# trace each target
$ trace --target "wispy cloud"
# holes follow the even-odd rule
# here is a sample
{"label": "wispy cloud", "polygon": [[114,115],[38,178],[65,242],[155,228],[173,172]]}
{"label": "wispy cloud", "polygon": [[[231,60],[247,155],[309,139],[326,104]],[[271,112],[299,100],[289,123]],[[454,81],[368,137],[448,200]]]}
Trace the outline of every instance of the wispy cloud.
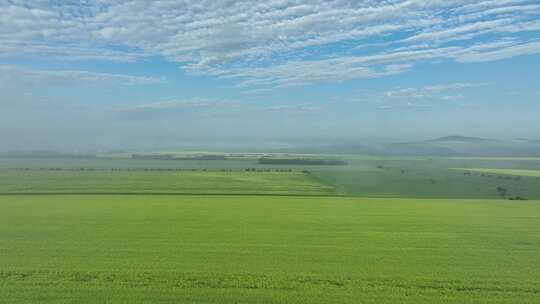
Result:
{"label": "wispy cloud", "polygon": [[217,106],[219,102],[203,99],[193,99],[191,100],[173,100],[153,102],[136,105],[135,106],[123,107],[118,108],[117,111],[122,112],[149,112],[158,111],[181,110],[188,110],[205,109]]}
{"label": "wispy cloud", "polygon": [[33,85],[83,85],[92,84],[109,85],[113,84],[118,85],[140,85],[159,84],[167,81],[163,78],[159,78],[144,76],[136,76],[120,74],[102,73],[74,70],[42,70],[34,69],[12,65],[0,65],[0,79],[1,83],[6,84]]}
{"label": "wispy cloud", "polygon": [[460,62],[486,62],[510,58],[515,56],[524,55],[540,54],[540,41],[533,41],[533,42],[518,44],[502,48],[493,48],[485,51],[481,50],[472,50],[469,52],[462,53],[455,59]]}
{"label": "wispy cloud", "polygon": [[468,47],[454,46],[424,49],[424,48],[408,50],[404,49],[397,51],[364,56],[351,56],[312,60],[290,61],[280,65],[272,65],[263,67],[241,68],[209,68],[203,71],[221,78],[234,79],[238,80],[241,86],[260,86],[283,87],[303,85],[312,83],[332,81],[336,82],[354,79],[375,78],[399,74],[407,71],[413,68],[415,63],[427,61],[444,60],[453,60],[459,62],[485,62],[503,59],[521,55],[540,54],[539,42],[535,41],[525,42],[508,39],[498,41],[474,44]]}
{"label": "wispy cloud", "polygon": [[467,89],[476,88],[488,85],[487,83],[450,83],[444,84],[428,85],[421,87],[396,88],[396,89],[389,90],[383,93],[384,97],[392,99],[405,99],[409,100],[418,99],[433,99],[452,100],[463,99],[463,91]]}
{"label": "wispy cloud", "polygon": [[[134,61],[147,56],[160,56],[183,67],[188,72],[236,80],[241,86],[260,87],[296,86],[320,82],[336,82],[353,79],[382,77],[402,73],[414,68],[414,63],[442,59],[465,63],[500,60],[513,57],[540,53],[538,34],[540,30],[540,5],[533,0],[438,1],[403,0],[381,1],[335,1],[317,0],[301,2],[277,0],[263,1],[176,1],[154,0],[73,2],[69,1],[0,1],[0,57],[45,56],[58,59],[83,60]],[[91,74],[79,77],[93,78]]]}
{"label": "wispy cloud", "polygon": [[281,105],[266,107],[262,110],[269,112],[288,113],[301,114],[322,112],[326,109],[322,106],[316,105],[309,103],[305,103],[307,104],[291,105]]}
{"label": "wispy cloud", "polygon": [[175,120],[181,118],[184,120],[193,120],[211,118],[233,117],[236,115],[242,115],[250,111],[251,107],[239,107],[239,103],[223,99],[213,99],[198,97],[199,98],[176,99],[172,99],[160,101],[152,101],[141,103],[137,105],[125,105],[116,107],[111,111],[120,118],[132,120],[156,120],[154,119]]}

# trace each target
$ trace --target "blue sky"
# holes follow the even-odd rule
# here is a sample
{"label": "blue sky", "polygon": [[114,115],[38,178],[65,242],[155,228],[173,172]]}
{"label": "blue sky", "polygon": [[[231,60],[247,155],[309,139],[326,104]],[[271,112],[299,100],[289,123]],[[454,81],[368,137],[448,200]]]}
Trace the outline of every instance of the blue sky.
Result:
{"label": "blue sky", "polygon": [[174,147],[193,142],[261,142],[338,139],[353,141],[368,138],[387,140],[414,140],[459,133],[474,136],[513,138],[517,137],[538,138],[540,127],[540,2],[523,0],[438,1],[434,0],[338,1],[190,1],[49,1],[0,0],[0,122],[0,131],[5,147],[24,149],[28,148],[149,147]]}

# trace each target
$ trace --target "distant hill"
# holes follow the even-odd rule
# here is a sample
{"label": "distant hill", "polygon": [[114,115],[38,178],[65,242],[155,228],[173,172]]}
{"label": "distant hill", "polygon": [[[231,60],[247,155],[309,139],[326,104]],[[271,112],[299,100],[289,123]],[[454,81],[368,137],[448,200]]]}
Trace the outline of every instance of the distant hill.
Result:
{"label": "distant hill", "polygon": [[424,141],[396,144],[387,145],[393,154],[442,156],[489,156],[493,157],[498,156],[540,156],[540,142],[536,141],[518,141],[491,139],[458,135],[452,135]]}
{"label": "distant hill", "polygon": [[540,156],[540,142],[536,141],[528,141],[520,142],[459,135],[451,135],[423,141],[398,143],[384,144],[380,146],[381,154],[394,155],[425,156],[489,156],[493,157],[498,156]]}
{"label": "distant hill", "polygon": [[452,136],[447,136],[429,140],[426,142],[458,142],[477,143],[496,141],[489,139],[476,137],[472,137],[457,135],[450,135]]}
{"label": "distant hill", "polygon": [[394,156],[433,156],[450,157],[454,156],[495,157],[540,157],[540,141],[536,140],[509,140],[491,139],[458,135],[452,135],[428,140],[412,142],[382,143],[374,143],[364,142],[305,146],[300,151],[307,153],[324,153],[347,154],[379,155]]}

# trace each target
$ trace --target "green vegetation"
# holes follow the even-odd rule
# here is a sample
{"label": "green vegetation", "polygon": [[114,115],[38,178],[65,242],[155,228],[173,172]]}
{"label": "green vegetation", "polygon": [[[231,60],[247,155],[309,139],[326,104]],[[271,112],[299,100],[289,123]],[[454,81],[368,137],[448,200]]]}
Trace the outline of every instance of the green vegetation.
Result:
{"label": "green vegetation", "polygon": [[357,303],[527,303],[538,303],[540,274],[534,266],[539,264],[540,236],[540,201],[514,202],[495,200],[445,200],[275,197],[135,196],[88,196],[0,196],[0,295],[8,303],[94,303],[98,302],[137,303]]}
{"label": "green vegetation", "polygon": [[308,174],[297,171],[271,171],[221,170],[217,171],[201,170],[168,170],[160,169],[126,170],[115,169],[107,170],[99,170],[84,168],[75,170],[71,169],[30,169],[18,170],[8,169],[0,170],[0,193],[72,193],[85,194],[144,193],[195,194],[260,194],[315,195],[327,195],[333,193],[333,188],[321,183]]}
{"label": "green vegetation", "polygon": [[487,174],[467,174],[467,171],[449,170],[458,166],[477,168],[481,166],[495,166],[510,168],[520,168],[515,170],[520,170],[524,167],[531,168],[538,168],[540,162],[534,161],[489,161],[437,159],[426,158],[420,159],[382,159],[363,159],[351,160],[348,167],[318,168],[311,173],[323,182],[334,186],[338,194],[350,196],[371,197],[443,198],[474,198],[483,199],[500,198],[498,187],[506,188],[510,197],[522,197],[530,199],[540,199],[540,179],[533,177],[514,178],[516,177],[495,176]]}
{"label": "green vegetation", "polygon": [[[344,156],[347,166],[298,163],[264,164],[250,154],[223,159],[193,159],[186,154],[169,159],[22,157],[0,157],[0,229],[0,298],[9,303],[304,303],[513,303],[538,303],[540,275],[533,266],[540,263],[540,178],[531,172],[540,172],[540,162],[532,159],[492,159],[405,157]],[[310,159],[337,159],[335,155],[305,156]],[[304,159],[299,155],[282,155],[283,159]]]}
{"label": "green vegetation", "polygon": [[[446,198],[501,198],[497,187],[507,188],[508,197],[520,197],[530,199],[540,199],[540,179],[532,176],[517,177],[477,172],[470,174],[469,168],[482,170],[495,168],[513,170],[540,170],[540,161],[528,159],[464,159],[417,157],[394,157],[321,155],[317,159],[344,159],[349,165],[343,166],[284,164],[261,164],[255,159],[200,160],[110,159],[60,159],[0,158],[0,192],[27,191],[37,192],[44,184],[46,192],[57,189],[67,192],[73,187],[81,193],[99,192],[114,193],[177,193],[268,194],[298,194],[321,195],[336,194],[344,196],[375,197]],[[302,155],[284,155],[280,157],[291,159],[317,157]],[[56,169],[81,171],[85,172],[47,172]],[[30,169],[25,173],[15,172],[21,169]],[[1,168],[18,168],[18,170],[2,170]],[[291,177],[286,175],[287,171],[294,171]],[[463,167],[465,171],[449,170]],[[240,154],[247,157],[253,154]]]}
{"label": "green vegetation", "polygon": [[505,175],[523,176],[532,177],[540,177],[540,170],[534,170],[512,169],[507,169],[485,168],[454,168],[455,170],[459,170],[473,172],[487,173]]}

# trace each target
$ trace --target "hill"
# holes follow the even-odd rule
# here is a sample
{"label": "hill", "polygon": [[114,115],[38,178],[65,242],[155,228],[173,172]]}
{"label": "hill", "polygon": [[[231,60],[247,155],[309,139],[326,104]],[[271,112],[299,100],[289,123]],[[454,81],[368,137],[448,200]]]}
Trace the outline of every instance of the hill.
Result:
{"label": "hill", "polygon": [[315,144],[308,146],[289,148],[306,153],[352,154],[373,155],[398,156],[429,156],[452,157],[464,156],[479,157],[536,157],[540,156],[540,141],[536,140],[510,140],[494,139],[457,135],[451,135],[432,139],[419,141],[386,143],[374,143],[363,141],[345,143]]}
{"label": "hill", "polygon": [[464,136],[458,135],[450,135],[452,136],[447,136],[429,140],[426,142],[459,142],[478,143],[496,141],[490,139],[475,137]]}

